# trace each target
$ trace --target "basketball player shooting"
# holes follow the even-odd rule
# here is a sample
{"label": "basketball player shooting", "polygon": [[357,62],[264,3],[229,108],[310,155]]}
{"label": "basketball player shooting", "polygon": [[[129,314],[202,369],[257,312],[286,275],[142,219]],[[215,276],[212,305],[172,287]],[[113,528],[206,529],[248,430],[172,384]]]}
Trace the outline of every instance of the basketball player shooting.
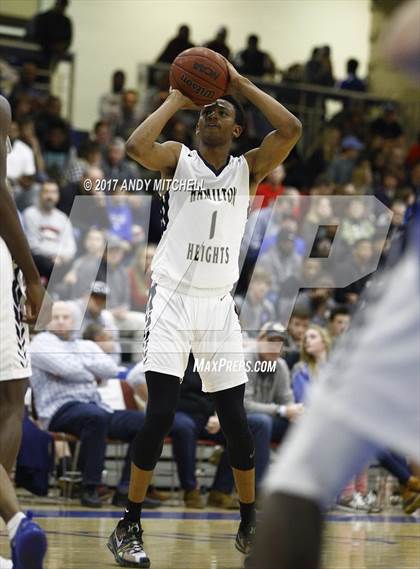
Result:
{"label": "basketball player shooting", "polygon": [[43,288],[18,217],[15,205],[6,185],[6,162],[8,135],[11,119],[10,106],[6,99],[0,95],[0,345],[1,349],[0,366],[0,515],[6,524],[11,543],[13,564],[0,558],[0,569],[42,569],[42,564],[46,549],[46,536],[39,526],[24,515],[20,510],[14,489],[9,477],[15,462],[20,447],[24,409],[24,397],[31,372],[27,351],[28,342],[28,330],[25,322],[44,325],[49,321],[51,314],[51,303]]}
{"label": "basketball player shooting", "polygon": [[[119,566],[150,567],[150,560],[143,548],[141,520],[142,506],[153,471],[161,453],[164,439],[171,428],[180,390],[180,379],[184,374],[190,352],[217,364],[224,358],[243,362],[241,329],[230,292],[239,275],[239,250],[246,220],[250,194],[254,193],[259,182],[288,156],[301,135],[301,125],[298,119],[279,103],[237,72],[228,62],[229,95],[240,95],[256,106],[274,128],[263,140],[261,146],[237,158],[230,155],[232,142],[240,136],[244,127],[242,109],[232,96],[223,96],[201,108],[196,129],[198,149],[192,150],[178,142],[170,141],[161,144],[157,141],[168,121],[181,109],[196,109],[194,103],[177,89],[172,90],[165,102],[136,129],[127,142],[127,153],[145,168],[161,172],[161,176],[181,188],[183,181],[193,182],[195,188],[185,191],[169,190],[165,197],[169,205],[167,225],[152,262],[152,281],[147,308],[144,341],[144,366],[148,390],[148,400],[146,420],[134,443],[133,457],[127,509],[107,543]],[[213,394],[216,410],[226,439],[240,504],[241,519],[236,539],[236,548],[244,554],[249,553],[255,529],[255,491],[254,448],[243,404],[246,376],[245,370],[228,371],[217,369],[201,373],[204,390]]]}

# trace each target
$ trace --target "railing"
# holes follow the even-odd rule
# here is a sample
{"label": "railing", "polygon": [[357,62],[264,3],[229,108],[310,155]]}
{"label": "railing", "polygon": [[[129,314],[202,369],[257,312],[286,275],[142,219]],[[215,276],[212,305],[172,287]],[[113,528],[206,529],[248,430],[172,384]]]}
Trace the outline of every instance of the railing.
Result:
{"label": "railing", "polygon": [[[300,118],[304,125],[303,135],[299,145],[304,157],[308,155],[317,144],[327,121],[344,106],[362,106],[365,111],[373,115],[381,113],[381,109],[385,103],[393,102],[397,104],[395,100],[366,93],[362,93],[340,89],[333,87],[324,87],[303,83],[286,82],[280,78],[274,81],[269,81],[251,77],[255,84],[275,97]],[[400,104],[401,118],[406,136],[410,140],[416,137],[420,120],[420,104]],[[148,87],[153,85],[157,73],[169,71],[169,66],[165,64],[155,64],[151,65],[141,64],[138,68],[138,82],[141,93]]]}
{"label": "railing", "polygon": [[[53,93],[61,98],[63,106],[63,114],[71,123],[73,114],[74,59],[73,54],[65,54],[55,69],[53,74],[45,62],[45,58],[39,45],[27,41],[18,36],[19,28],[12,28],[17,31],[15,36],[8,33],[0,33],[0,51],[1,57],[19,73],[24,63],[29,61],[37,64],[38,68],[38,79],[34,86],[46,94]],[[0,32],[4,30],[4,26],[1,22],[2,18],[0,21]],[[2,87],[0,78],[0,89]]]}

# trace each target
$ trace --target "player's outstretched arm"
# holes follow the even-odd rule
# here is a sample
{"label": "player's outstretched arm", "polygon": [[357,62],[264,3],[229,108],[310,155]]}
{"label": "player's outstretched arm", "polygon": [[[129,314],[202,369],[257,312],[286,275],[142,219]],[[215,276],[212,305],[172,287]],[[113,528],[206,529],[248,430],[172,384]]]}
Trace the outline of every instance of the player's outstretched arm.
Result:
{"label": "player's outstretched arm", "polygon": [[249,80],[239,74],[231,64],[227,61],[230,79],[229,90],[233,95],[237,93],[245,97],[260,110],[274,128],[264,139],[260,147],[247,152],[245,156],[248,162],[251,175],[255,184],[261,180],[286,158],[301,136],[302,128],[300,121],[281,104],[256,86]]}
{"label": "player's outstretched arm", "polygon": [[189,108],[195,108],[192,102],[178,90],[172,90],[167,98],[162,105],[142,122],[131,135],[126,143],[126,150],[129,156],[148,169],[158,171],[163,171],[173,169],[176,167],[182,147],[181,143],[173,141],[168,141],[161,144],[156,142],[166,124],[178,110]]}
{"label": "player's outstretched arm", "polygon": [[[10,105],[6,99],[0,95],[0,236],[5,242],[13,258],[21,269],[25,278],[27,288],[26,292],[28,300],[26,305],[27,309],[27,320],[34,323],[37,319],[44,299],[44,290],[41,284],[39,274],[32,257],[29,246],[22,228],[17,212],[16,207],[7,187],[6,178],[7,147],[6,143],[11,121]],[[51,318],[51,304],[48,298],[43,308],[40,324],[45,325]]]}

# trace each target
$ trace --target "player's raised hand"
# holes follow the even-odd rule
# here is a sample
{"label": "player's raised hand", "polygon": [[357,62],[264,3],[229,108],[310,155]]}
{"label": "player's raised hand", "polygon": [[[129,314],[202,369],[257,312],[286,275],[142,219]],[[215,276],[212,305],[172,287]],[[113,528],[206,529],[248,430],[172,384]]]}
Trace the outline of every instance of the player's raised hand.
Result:
{"label": "player's raised hand", "polygon": [[170,87],[169,92],[170,96],[175,98],[180,101],[179,102],[181,106],[179,110],[198,110],[198,111],[202,108],[196,104],[190,99],[181,92],[180,90]]}
{"label": "player's raised hand", "polygon": [[26,300],[25,307],[26,309],[25,322],[33,324],[37,323],[39,328],[45,328],[50,321],[52,316],[52,307],[53,303],[51,298],[40,283],[28,283],[26,289]]}
{"label": "player's raised hand", "polygon": [[243,76],[236,70],[232,63],[225,59],[227,65],[229,77],[229,81],[227,90],[226,94],[234,95],[238,93],[240,86],[241,80],[243,80]]}

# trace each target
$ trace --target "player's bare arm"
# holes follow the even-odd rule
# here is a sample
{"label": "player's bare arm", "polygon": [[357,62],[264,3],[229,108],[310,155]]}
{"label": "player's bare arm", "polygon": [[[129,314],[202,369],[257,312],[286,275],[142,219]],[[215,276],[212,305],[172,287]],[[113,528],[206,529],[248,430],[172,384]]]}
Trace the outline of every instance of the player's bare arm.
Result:
{"label": "player's bare arm", "polygon": [[233,95],[238,94],[242,95],[258,108],[274,128],[263,140],[261,146],[246,153],[245,157],[249,165],[251,180],[251,193],[255,192],[257,184],[278,165],[284,161],[301,136],[302,128],[301,122],[280,103],[257,87],[249,80],[238,73],[228,61],[228,67],[230,79],[229,90]]}
{"label": "player's bare arm", "polygon": [[167,98],[161,106],[143,121],[131,135],[126,143],[126,150],[128,155],[144,167],[154,171],[160,171],[165,174],[174,170],[176,167],[182,147],[181,143],[173,141],[169,141],[162,143],[158,143],[157,141],[164,127],[177,111],[188,108],[192,109],[196,108],[194,104],[178,90],[172,90]]}
{"label": "player's bare arm", "polygon": [[[21,226],[13,199],[8,190],[6,179],[6,164],[7,150],[6,143],[11,121],[10,105],[4,97],[0,96],[0,234],[17,264],[21,269],[25,278],[27,290],[26,317],[28,322],[34,323],[38,318],[44,298],[45,292],[41,284],[39,274],[32,257],[29,246]],[[47,298],[42,311],[42,317],[39,323],[44,326],[51,318],[51,301]]]}

